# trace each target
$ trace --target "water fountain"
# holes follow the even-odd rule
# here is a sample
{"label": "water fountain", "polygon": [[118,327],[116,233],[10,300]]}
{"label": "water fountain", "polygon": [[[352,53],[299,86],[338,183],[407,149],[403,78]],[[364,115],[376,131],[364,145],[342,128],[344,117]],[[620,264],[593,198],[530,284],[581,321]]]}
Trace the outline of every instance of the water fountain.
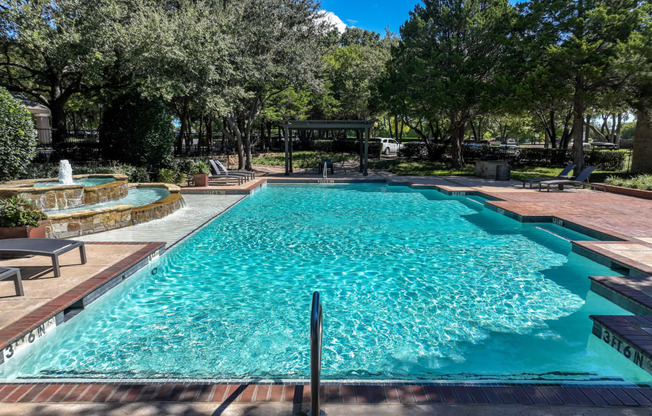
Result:
{"label": "water fountain", "polygon": [[16,196],[28,199],[47,214],[46,227],[46,235],[50,237],[63,238],[83,235],[136,224],[161,218],[183,207],[184,203],[179,186],[161,183],[155,184],[130,184],[126,175],[118,174],[94,174],[72,175],[72,168],[68,160],[60,160],[58,178],[20,180],[0,184],[0,199]]}
{"label": "water fountain", "polygon": [[72,175],[72,168],[68,160],[61,160],[59,166],[59,171],[58,180],[59,184],[64,185],[71,185],[74,183]]}

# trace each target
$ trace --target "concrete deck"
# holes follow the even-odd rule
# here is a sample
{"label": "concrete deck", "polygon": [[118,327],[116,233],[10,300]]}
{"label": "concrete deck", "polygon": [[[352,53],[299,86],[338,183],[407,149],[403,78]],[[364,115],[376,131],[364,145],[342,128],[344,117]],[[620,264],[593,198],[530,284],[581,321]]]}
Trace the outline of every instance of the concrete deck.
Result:
{"label": "concrete deck", "polygon": [[133,242],[139,242],[156,240],[165,242],[168,249],[191,233],[241,200],[246,195],[213,195],[209,194],[201,195],[184,193],[183,196],[186,203],[185,207],[170,215],[165,218],[133,226],[75,238],[75,239],[88,242],[93,241],[116,242],[124,241]]}

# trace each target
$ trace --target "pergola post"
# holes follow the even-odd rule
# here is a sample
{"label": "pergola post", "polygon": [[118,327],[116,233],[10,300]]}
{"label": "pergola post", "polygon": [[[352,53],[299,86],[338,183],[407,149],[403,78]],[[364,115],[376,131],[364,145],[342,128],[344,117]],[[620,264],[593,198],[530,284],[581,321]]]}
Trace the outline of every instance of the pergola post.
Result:
{"label": "pergola post", "polygon": [[370,131],[368,126],[365,130],[364,151],[364,165],[363,176],[368,176],[368,151],[369,137]]}
{"label": "pergola post", "polygon": [[[359,172],[362,173],[364,172],[364,137],[362,137],[360,141],[359,152]],[[359,137],[362,132],[362,130],[356,130],[356,138]]]}
{"label": "pergola post", "polygon": [[289,132],[289,172],[293,174],[293,144],[292,133],[292,129],[290,129]]}
{"label": "pergola post", "polygon": [[285,147],[285,176],[289,176],[290,172],[289,167],[289,133],[288,135],[289,130],[287,125],[284,126]]}

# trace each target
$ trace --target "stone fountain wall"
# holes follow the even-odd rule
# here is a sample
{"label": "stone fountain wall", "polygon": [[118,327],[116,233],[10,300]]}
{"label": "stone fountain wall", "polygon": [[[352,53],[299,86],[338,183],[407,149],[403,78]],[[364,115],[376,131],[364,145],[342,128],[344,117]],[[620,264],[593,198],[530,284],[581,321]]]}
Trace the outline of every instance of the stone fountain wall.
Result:
{"label": "stone fountain wall", "polygon": [[40,188],[26,187],[12,187],[6,186],[0,187],[0,198],[8,198],[14,196],[22,197],[33,202],[40,210],[47,210],[73,208],[83,205],[84,195],[84,185],[68,185],[66,186],[44,187]]}
{"label": "stone fountain wall", "polygon": [[128,194],[127,176],[118,174],[96,174],[94,175],[73,175],[75,180],[91,177],[113,177],[114,181],[102,185],[86,187],[80,184],[66,185],[47,187],[34,187],[34,183],[56,181],[57,178],[15,181],[0,185],[0,198],[6,198],[14,196],[19,196],[32,201],[40,209],[46,211],[50,210],[74,208],[87,204],[105,202],[122,198]]}
{"label": "stone fountain wall", "polygon": [[132,184],[128,186],[143,187],[166,187],[170,193],[168,197],[156,202],[140,207],[134,207],[130,205],[119,205],[96,210],[79,211],[73,213],[49,214],[46,223],[46,236],[50,238],[64,238],[80,236],[124,227],[146,222],[164,217],[185,206],[179,187],[175,185],[156,183],[154,184]]}

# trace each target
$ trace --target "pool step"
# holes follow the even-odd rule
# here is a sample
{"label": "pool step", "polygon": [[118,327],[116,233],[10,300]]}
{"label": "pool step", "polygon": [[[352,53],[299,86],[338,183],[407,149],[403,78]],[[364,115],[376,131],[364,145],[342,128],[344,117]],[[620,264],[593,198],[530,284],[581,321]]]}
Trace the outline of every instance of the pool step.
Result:
{"label": "pool step", "polygon": [[646,372],[652,375],[652,316],[615,316],[591,315],[590,317],[593,321],[593,334]]}

